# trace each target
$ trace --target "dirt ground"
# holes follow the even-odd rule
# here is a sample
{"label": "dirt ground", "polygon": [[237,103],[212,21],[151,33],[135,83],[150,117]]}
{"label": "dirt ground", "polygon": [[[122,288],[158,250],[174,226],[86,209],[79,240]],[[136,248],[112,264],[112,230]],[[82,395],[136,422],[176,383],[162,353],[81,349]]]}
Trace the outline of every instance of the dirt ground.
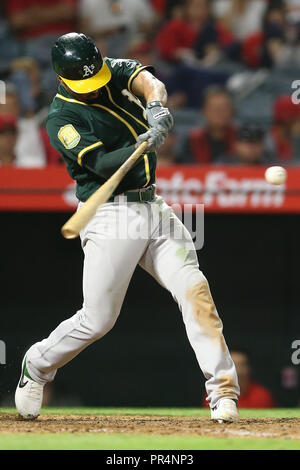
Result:
{"label": "dirt ground", "polygon": [[25,421],[14,414],[2,414],[0,418],[0,433],[60,433],[64,432],[75,433],[122,433],[139,434],[201,436],[227,437],[271,438],[300,439],[300,418],[255,419],[243,418],[239,423],[222,424],[216,423],[207,418],[199,417],[173,417],[126,415],[113,416],[107,415],[43,415],[34,421]]}

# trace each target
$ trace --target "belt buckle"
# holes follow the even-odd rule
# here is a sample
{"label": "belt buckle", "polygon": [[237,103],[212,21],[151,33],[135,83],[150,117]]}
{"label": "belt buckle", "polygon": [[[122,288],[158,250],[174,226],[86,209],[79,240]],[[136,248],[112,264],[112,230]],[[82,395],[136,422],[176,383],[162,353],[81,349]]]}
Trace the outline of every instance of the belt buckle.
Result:
{"label": "belt buckle", "polygon": [[143,202],[144,201],[142,197],[142,194],[145,193],[150,192],[148,191],[152,191],[156,188],[155,187],[154,185],[150,185],[149,187],[145,188],[141,188],[138,190],[139,196],[139,202]]}

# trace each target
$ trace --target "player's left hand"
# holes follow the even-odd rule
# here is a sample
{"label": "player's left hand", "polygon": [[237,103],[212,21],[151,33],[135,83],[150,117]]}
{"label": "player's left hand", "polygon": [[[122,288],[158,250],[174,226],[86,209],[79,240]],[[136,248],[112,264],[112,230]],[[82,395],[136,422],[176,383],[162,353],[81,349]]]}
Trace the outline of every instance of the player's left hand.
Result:
{"label": "player's left hand", "polygon": [[158,101],[153,101],[155,102],[148,103],[146,107],[146,114],[148,121],[150,127],[157,128],[162,132],[166,134],[171,130],[174,124],[173,118],[168,108],[163,107],[162,103]]}
{"label": "player's left hand", "polygon": [[147,141],[148,143],[147,151],[152,152],[154,152],[158,150],[158,148],[162,146],[165,140],[165,134],[164,134],[158,129],[153,127],[149,129],[146,133],[139,135],[137,139],[137,146],[141,145],[144,141]]}

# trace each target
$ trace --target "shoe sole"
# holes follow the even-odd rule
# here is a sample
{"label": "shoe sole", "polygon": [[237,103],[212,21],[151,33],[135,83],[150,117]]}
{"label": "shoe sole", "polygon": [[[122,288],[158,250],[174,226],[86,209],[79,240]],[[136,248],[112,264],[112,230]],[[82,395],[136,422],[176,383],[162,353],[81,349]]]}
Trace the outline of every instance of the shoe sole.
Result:
{"label": "shoe sole", "polygon": [[32,421],[38,418],[39,415],[36,416],[32,415],[25,416],[21,415],[18,411],[18,418],[19,416],[20,420],[25,421]]}
{"label": "shoe sole", "polygon": [[221,424],[224,423],[230,423],[237,422],[241,419],[237,418],[228,418],[230,419],[226,418],[227,419],[219,418],[211,418],[212,421],[215,421]]}
{"label": "shoe sole", "polygon": [[228,423],[237,422],[241,419],[240,418],[239,416],[235,417],[211,417],[211,420],[216,421],[220,423]]}

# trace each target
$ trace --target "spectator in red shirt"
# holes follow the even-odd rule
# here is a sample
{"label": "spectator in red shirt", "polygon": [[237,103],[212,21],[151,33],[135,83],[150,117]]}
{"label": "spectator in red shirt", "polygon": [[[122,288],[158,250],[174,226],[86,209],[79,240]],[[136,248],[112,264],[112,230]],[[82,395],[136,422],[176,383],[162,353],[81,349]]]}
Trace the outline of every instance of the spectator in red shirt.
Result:
{"label": "spectator in red shirt", "polygon": [[215,21],[212,16],[210,2],[207,0],[187,0],[183,17],[173,18],[166,22],[158,34],[156,41],[157,47],[162,58],[170,62],[191,61],[197,57],[201,59],[207,59],[207,61],[221,49],[226,47],[233,43],[234,39],[230,32],[219,22]]}
{"label": "spectator in red shirt", "polygon": [[209,87],[206,92],[204,101],[204,105],[202,110],[206,123],[202,128],[196,128],[191,130],[186,139],[180,152],[183,160],[178,163],[190,163],[209,164],[218,160],[221,156],[233,153],[236,139],[236,128],[233,121],[234,110],[230,95],[225,88],[219,87]]}
{"label": "spectator in red shirt", "polygon": [[278,97],[274,104],[273,113],[273,123],[271,127],[270,132],[266,140],[266,145],[270,152],[275,154],[279,163],[295,164],[299,164],[300,138],[300,108],[299,104],[295,104],[293,103],[290,95],[283,95]]}
{"label": "spectator in red shirt", "polygon": [[[265,387],[254,381],[251,376],[251,368],[249,362],[249,356],[247,352],[241,349],[231,350],[231,355],[236,367],[240,389],[240,396],[238,402],[238,408],[273,408],[277,406],[271,392]],[[208,404],[204,396],[203,403],[203,407],[208,407]]]}

